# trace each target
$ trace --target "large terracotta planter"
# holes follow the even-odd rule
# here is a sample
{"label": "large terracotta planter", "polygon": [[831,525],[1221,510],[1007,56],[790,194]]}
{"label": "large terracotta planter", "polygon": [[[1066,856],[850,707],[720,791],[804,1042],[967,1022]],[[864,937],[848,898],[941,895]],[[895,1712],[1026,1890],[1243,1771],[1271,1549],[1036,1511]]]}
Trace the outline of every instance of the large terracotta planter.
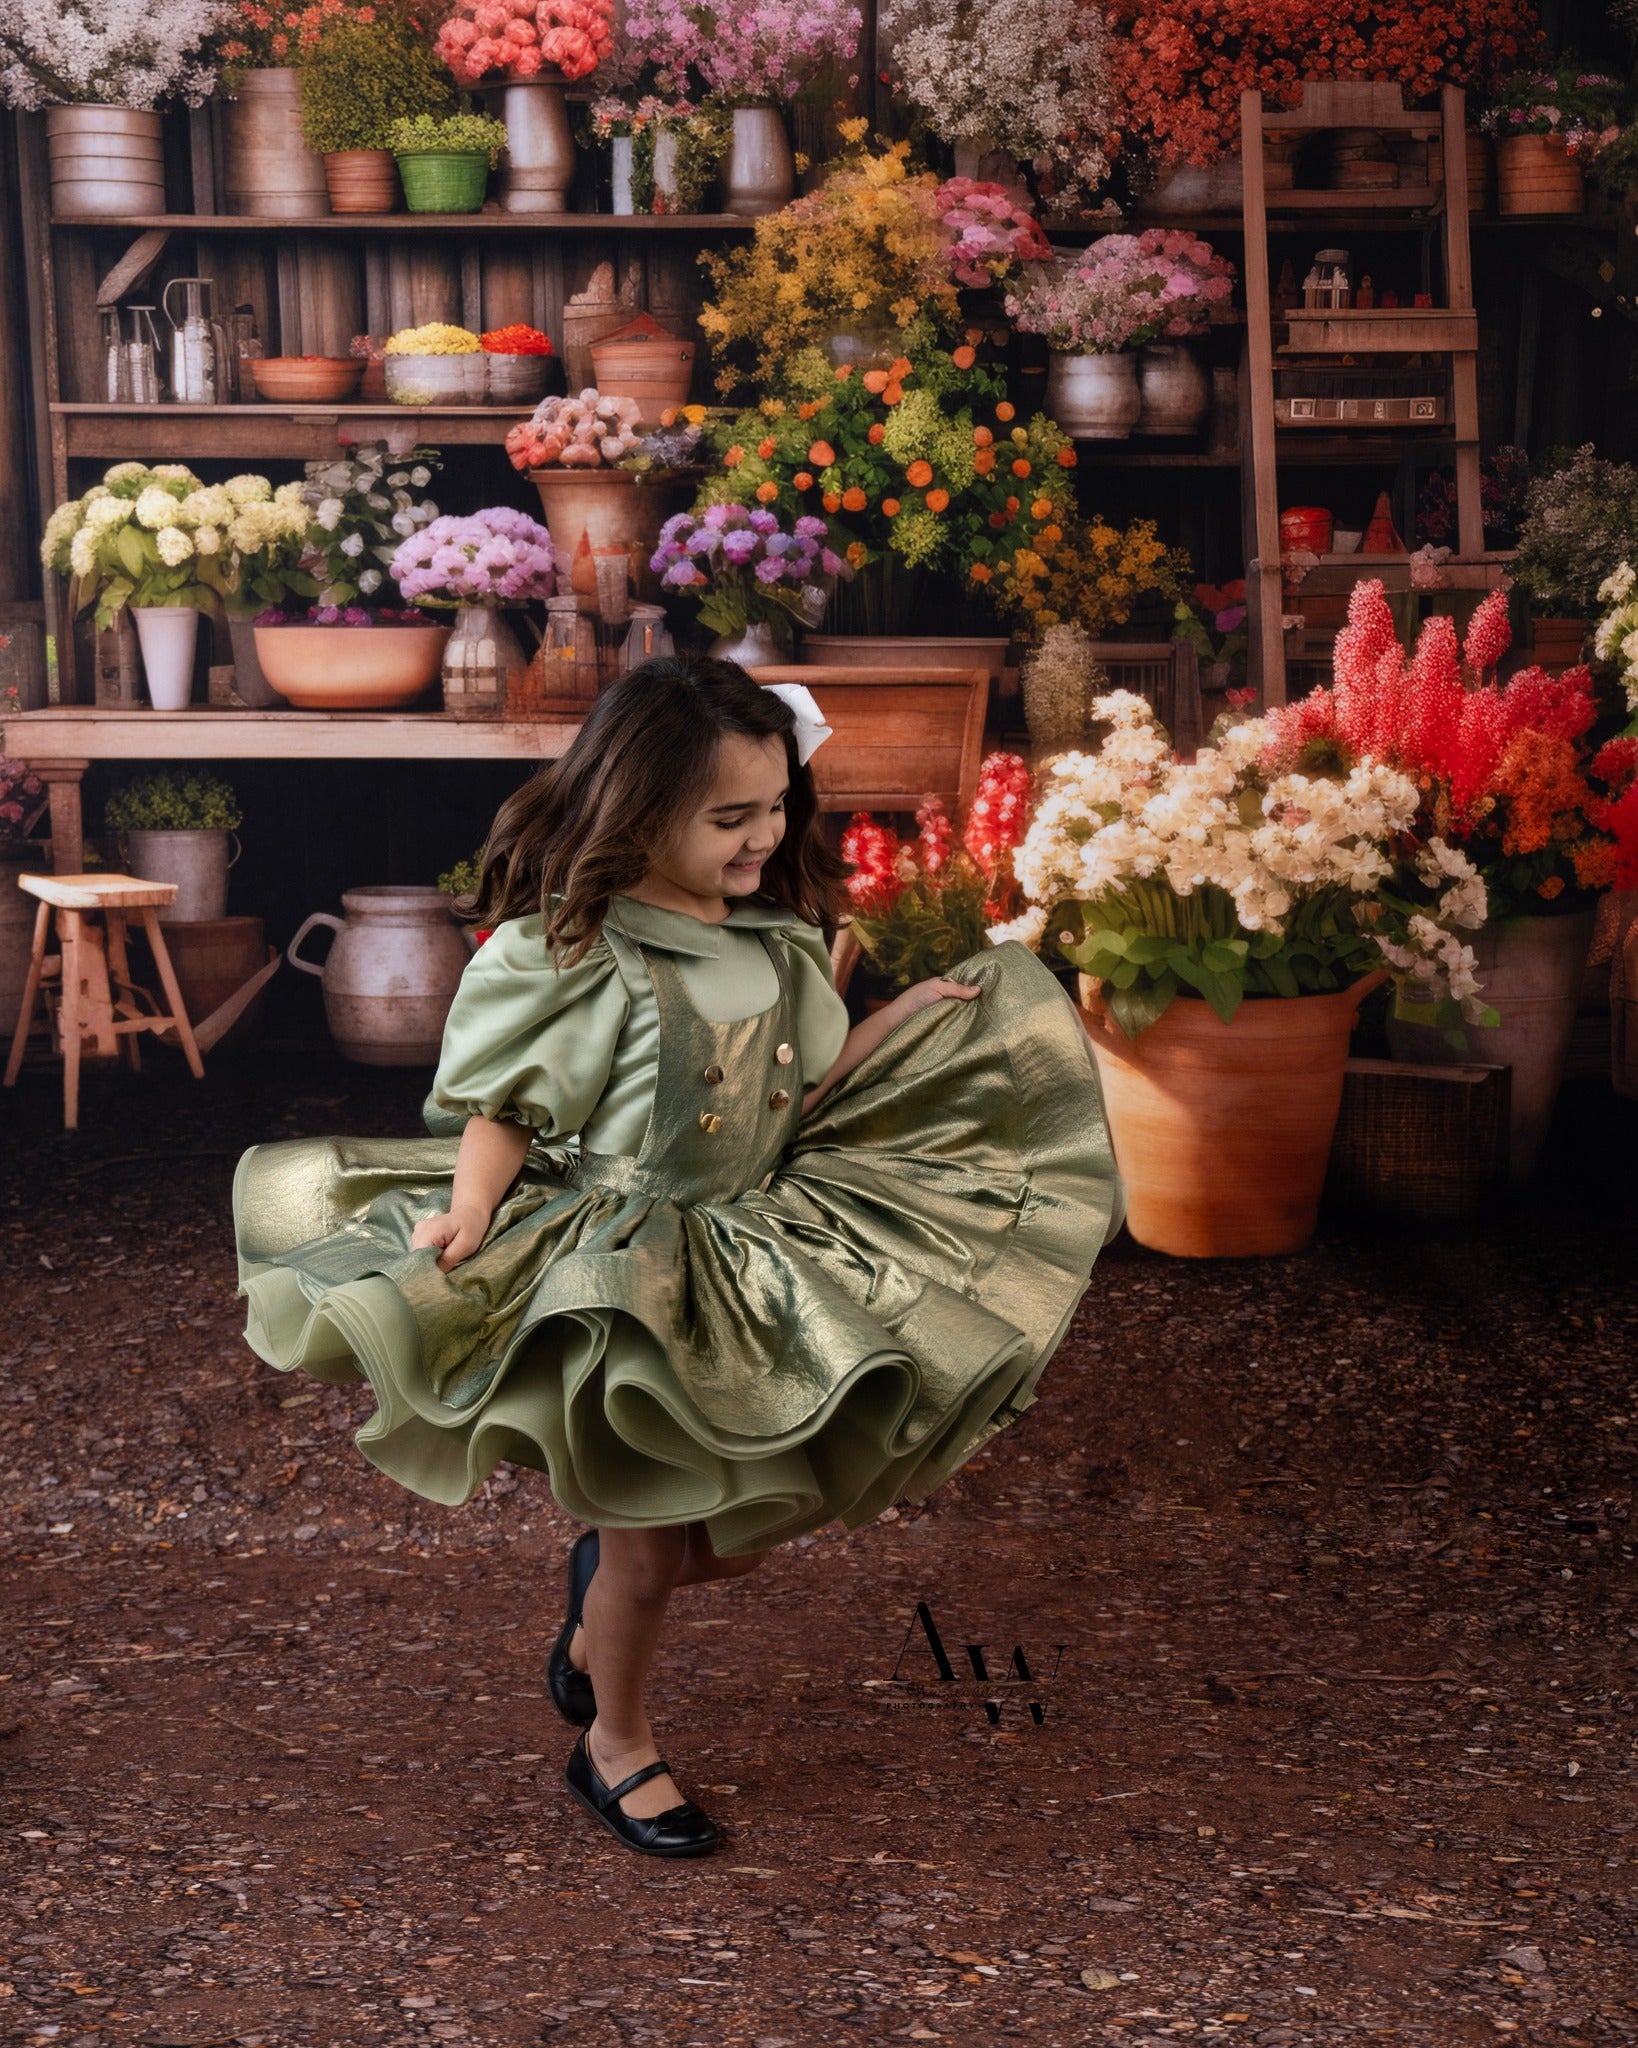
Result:
{"label": "large terracotta planter", "polygon": [[1591,911],[1566,915],[1494,919],[1472,938],[1483,999],[1501,1014],[1499,1026],[1468,1028],[1466,1052],[1455,1050],[1438,1031],[1401,1013],[1389,1016],[1389,1044],[1395,1059],[1422,1064],[1499,1063],[1512,1067],[1509,1176],[1514,1187],[1526,1182],[1536,1166],[1550,1126],[1579,1005],[1582,975],[1595,921]]}
{"label": "large terracotta planter", "polygon": [[326,153],[322,159],[332,213],[389,213],[396,210],[398,201],[398,180],[394,156],[387,149],[362,149]]}
{"label": "large terracotta planter", "polygon": [[1126,1038],[1090,977],[1081,977],[1083,1013],[1092,1040],[1119,1171],[1127,1190],[1127,1227],[1138,1243],[1180,1257],[1251,1257],[1294,1253],[1308,1244],[1314,1232],[1334,1127],[1339,1113],[1350,1033],[1361,998],[1387,978],[1379,972],[1334,995],[1247,999],[1226,1025],[1204,999],[1180,997],[1136,1040]]}
{"label": "large terracotta planter", "polygon": [[[644,482],[631,472],[611,469],[577,470],[552,467],[528,472],[541,497],[544,520],[561,562],[568,562],[572,578],[578,563],[602,550],[624,548],[631,555],[639,599],[656,602],[660,594],[659,582],[648,565],[659,544],[659,530],[666,517],[693,494],[690,482]],[[560,576],[560,593],[566,587]]]}
{"label": "large terracotta planter", "polygon": [[380,625],[350,627],[294,624],[254,628],[256,650],[267,684],[297,709],[322,710],[355,709],[390,710],[414,704],[437,678],[450,626]]}
{"label": "large terracotta planter", "polygon": [[1577,214],[1585,211],[1585,182],[1581,165],[1569,155],[1564,138],[1546,133],[1497,138],[1496,146],[1498,211],[1501,216],[1539,214]]}

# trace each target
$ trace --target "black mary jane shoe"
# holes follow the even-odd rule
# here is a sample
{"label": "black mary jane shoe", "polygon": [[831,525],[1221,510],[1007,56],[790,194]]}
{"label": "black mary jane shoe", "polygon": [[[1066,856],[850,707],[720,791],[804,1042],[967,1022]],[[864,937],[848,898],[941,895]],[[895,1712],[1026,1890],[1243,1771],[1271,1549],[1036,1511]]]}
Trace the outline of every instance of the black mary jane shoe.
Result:
{"label": "black mary jane shoe", "polygon": [[589,1726],[597,1711],[591,1675],[574,1667],[568,1655],[568,1646],[576,1627],[581,1625],[584,1598],[599,1561],[600,1550],[598,1530],[594,1527],[583,1532],[572,1546],[569,1562],[567,1615],[549,1654],[545,1671],[551,1696],[558,1713],[572,1725]]}
{"label": "black mary jane shoe", "polygon": [[705,1855],[719,1847],[719,1831],[702,1809],[689,1799],[654,1816],[638,1817],[625,1813],[618,1800],[645,1782],[670,1770],[664,1759],[639,1768],[612,1788],[606,1785],[590,1759],[587,1732],[581,1732],[565,1770],[565,1781],[576,1800],[629,1848],[647,1855],[675,1858]]}

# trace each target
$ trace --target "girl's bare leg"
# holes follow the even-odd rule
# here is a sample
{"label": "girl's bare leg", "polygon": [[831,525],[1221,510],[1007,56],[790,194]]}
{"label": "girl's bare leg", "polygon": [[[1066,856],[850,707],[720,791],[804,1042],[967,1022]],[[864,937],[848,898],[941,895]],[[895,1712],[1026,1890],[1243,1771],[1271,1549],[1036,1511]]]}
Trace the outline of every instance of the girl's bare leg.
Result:
{"label": "girl's bare leg", "polygon": [[[680,1526],[685,1539],[680,1570],[673,1584],[681,1586],[744,1575],[758,1566],[767,1553],[758,1552],[727,1558],[719,1558],[712,1549],[707,1529],[702,1521]],[[575,1630],[571,1636],[567,1654],[575,1670],[586,1671],[589,1667],[584,1627]],[[608,1532],[600,1532],[600,1557],[602,1539]]]}
{"label": "girl's bare leg", "polygon": [[[687,1538],[681,1526],[652,1529],[600,1529],[599,1562],[585,1597],[583,1635],[599,1711],[586,1733],[588,1753],[599,1776],[610,1786],[659,1756],[644,1705],[644,1685],[656,1651],[667,1604],[683,1564]],[[662,1774],[637,1787],[619,1803],[631,1817],[651,1817],[681,1803],[683,1795],[669,1774]]]}

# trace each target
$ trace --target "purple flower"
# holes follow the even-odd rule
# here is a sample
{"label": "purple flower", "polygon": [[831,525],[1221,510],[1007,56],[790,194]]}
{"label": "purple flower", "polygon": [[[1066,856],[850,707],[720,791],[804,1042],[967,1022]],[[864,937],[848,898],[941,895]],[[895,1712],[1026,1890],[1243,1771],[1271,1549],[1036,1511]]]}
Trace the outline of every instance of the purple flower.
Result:
{"label": "purple flower", "polygon": [[689,587],[694,583],[697,572],[689,561],[672,564],[665,572],[662,581],[668,587],[680,589]]}
{"label": "purple flower", "polygon": [[812,515],[802,515],[795,521],[794,533],[801,538],[814,540],[823,539],[828,530],[827,521]]}
{"label": "purple flower", "polygon": [[775,559],[765,558],[756,564],[754,573],[758,581],[766,585],[770,585],[779,582],[785,573],[782,563]]}
{"label": "purple flower", "polygon": [[821,554],[821,566],[826,576],[837,577],[843,574],[846,566],[845,562],[830,549],[825,547]]}
{"label": "purple flower", "polygon": [[722,550],[724,559],[735,566],[741,566],[751,560],[758,553],[758,537],[746,529],[737,529],[725,535],[722,542]]}
{"label": "purple flower", "polygon": [[714,504],[706,508],[701,520],[705,527],[720,532],[731,523],[731,515],[739,509],[725,504]]}
{"label": "purple flower", "polygon": [[759,535],[768,535],[779,531],[778,515],[769,510],[759,507],[748,514],[748,522],[750,529]]}

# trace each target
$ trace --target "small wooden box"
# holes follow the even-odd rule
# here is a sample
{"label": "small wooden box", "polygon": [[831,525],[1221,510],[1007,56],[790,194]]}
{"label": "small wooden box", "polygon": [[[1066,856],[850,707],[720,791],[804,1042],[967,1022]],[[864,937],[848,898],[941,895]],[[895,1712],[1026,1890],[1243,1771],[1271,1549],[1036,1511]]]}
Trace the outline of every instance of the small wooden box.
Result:
{"label": "small wooden box", "polygon": [[1325,1195],[1335,1203],[1423,1220],[1458,1221],[1477,1215],[1506,1189],[1508,1163],[1511,1068],[1491,1065],[1414,1065],[1375,1059],[1349,1059],[1345,1069],[1343,1099],[1329,1163]]}

